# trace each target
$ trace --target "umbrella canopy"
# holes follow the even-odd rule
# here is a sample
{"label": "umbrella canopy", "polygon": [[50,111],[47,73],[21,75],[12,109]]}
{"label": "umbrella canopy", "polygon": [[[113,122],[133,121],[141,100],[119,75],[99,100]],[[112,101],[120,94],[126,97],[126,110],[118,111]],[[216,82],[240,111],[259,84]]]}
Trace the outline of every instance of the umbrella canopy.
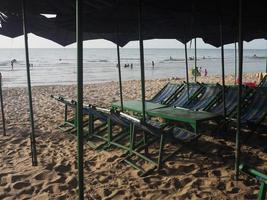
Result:
{"label": "umbrella canopy", "polygon": [[[237,41],[237,24],[238,4],[237,0],[223,0],[211,1],[212,0],[198,1],[192,0],[187,1],[165,0],[143,0],[143,39],[176,39],[184,43],[194,38],[198,37],[203,38],[203,41],[217,47],[220,46],[220,33],[219,29],[222,24],[224,30],[223,35],[224,37],[223,44],[229,44]],[[83,26],[84,34],[84,39],[106,39],[118,43],[121,47],[133,40],[138,40],[138,0],[116,0],[112,1],[104,0],[84,0],[84,22]],[[56,41],[56,38],[59,38],[58,43],[65,45],[75,41],[75,0],[48,0],[38,1],[28,0],[27,11],[33,15],[40,16],[40,13],[47,14],[56,14],[55,18],[49,19],[47,23],[58,28],[43,30],[39,27],[39,30],[35,29],[40,36]],[[245,41],[250,41],[254,39],[263,38],[267,39],[267,13],[266,11],[267,5],[266,1],[261,0],[249,1],[247,0],[243,2],[244,16],[244,34],[243,36]],[[11,0],[9,1],[0,3],[3,12],[16,13],[20,12],[20,0]],[[38,23],[33,26],[43,26],[44,23]],[[61,37],[54,36],[61,33]],[[118,32],[118,38],[114,37]],[[30,30],[32,25],[28,24]],[[66,36],[62,37],[67,32]]]}

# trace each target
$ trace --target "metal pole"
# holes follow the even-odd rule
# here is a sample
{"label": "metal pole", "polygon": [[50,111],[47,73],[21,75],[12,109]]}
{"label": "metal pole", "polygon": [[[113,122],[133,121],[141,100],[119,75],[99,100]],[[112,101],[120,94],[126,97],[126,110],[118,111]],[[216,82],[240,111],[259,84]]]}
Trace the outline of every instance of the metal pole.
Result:
{"label": "metal pole", "polygon": [[184,46],[185,44],[185,57],[186,71],[186,76],[187,90],[187,96],[189,100],[189,82],[188,67],[188,62],[187,49],[187,45],[185,42]]}
{"label": "metal pole", "polygon": [[235,41],[234,45],[235,43],[235,84],[236,86],[237,72],[237,46]]}
{"label": "metal pole", "polygon": [[77,145],[78,155],[77,160],[78,158],[77,164],[78,162],[78,187],[79,199],[82,200],[84,199],[84,184],[83,163],[83,111],[83,29],[82,25],[83,5],[83,0],[76,0],[76,31],[77,53],[77,113],[77,140],[78,144]]}
{"label": "metal pole", "polygon": [[31,142],[31,150],[32,164],[33,166],[37,166],[38,163],[37,160],[36,144],[35,137],[34,121],[33,110],[32,97],[31,84],[30,65],[29,58],[28,39],[27,23],[26,8],[26,0],[22,0],[22,9],[23,27],[24,36],[25,46],[25,52],[26,62],[27,80],[28,89],[29,107],[30,116],[31,128],[31,132],[30,136]]}
{"label": "metal pole", "polygon": [[221,23],[220,26],[220,32],[221,48],[221,56],[222,72],[222,80],[223,92],[222,90],[223,105],[224,117],[226,117],[226,112],[225,97],[225,72],[224,57],[224,51],[223,36],[223,27]]}
{"label": "metal pole", "polygon": [[[120,97],[121,107],[122,112],[123,110],[123,100],[122,85],[121,70],[120,55],[120,48],[118,44],[117,45],[117,54],[118,64],[119,80]],[[118,42],[118,39],[117,40]]]}
{"label": "metal pole", "polygon": [[238,103],[237,118],[237,122],[236,141],[236,145],[235,160],[236,158],[235,165],[235,170],[236,180],[238,180],[239,172],[240,154],[240,132],[241,126],[240,128],[241,110],[241,104],[242,86],[242,80],[243,62],[243,39],[242,20],[242,0],[239,0],[239,16],[238,20],[239,28],[238,49],[239,65],[239,71],[238,94]]}
{"label": "metal pole", "polygon": [[195,77],[194,78],[196,83],[197,79],[196,76],[197,76],[196,72],[197,72],[196,68],[197,70],[197,42],[195,37],[194,41],[195,51]]}
{"label": "metal pole", "polygon": [[140,61],[141,79],[141,87],[142,105],[142,110],[143,117],[142,119],[144,123],[146,121],[145,108],[145,75],[144,66],[144,51],[143,40],[142,23],[142,17],[143,19],[142,10],[142,0],[139,0],[139,34],[139,39],[140,57]]}
{"label": "metal pole", "polygon": [[5,120],[4,107],[3,100],[2,85],[2,75],[0,72],[0,94],[1,108],[2,118],[3,132],[3,136],[6,136],[6,127]]}

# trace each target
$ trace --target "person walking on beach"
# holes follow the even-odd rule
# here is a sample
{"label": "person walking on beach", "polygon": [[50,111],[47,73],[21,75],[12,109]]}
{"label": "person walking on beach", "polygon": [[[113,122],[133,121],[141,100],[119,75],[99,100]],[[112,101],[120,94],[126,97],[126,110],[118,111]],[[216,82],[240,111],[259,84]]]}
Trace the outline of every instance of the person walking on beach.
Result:
{"label": "person walking on beach", "polygon": [[208,74],[208,72],[206,68],[205,67],[204,74],[205,78]]}
{"label": "person walking on beach", "polygon": [[154,61],[152,61],[152,67],[154,70],[154,65],[155,65]]}

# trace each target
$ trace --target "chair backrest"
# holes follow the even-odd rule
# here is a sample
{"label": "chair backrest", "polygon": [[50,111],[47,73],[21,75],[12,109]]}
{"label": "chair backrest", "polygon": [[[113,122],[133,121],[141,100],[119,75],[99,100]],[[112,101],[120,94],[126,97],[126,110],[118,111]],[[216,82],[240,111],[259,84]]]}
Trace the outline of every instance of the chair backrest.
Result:
{"label": "chair backrest", "polygon": [[249,121],[257,124],[258,123],[259,123],[264,119],[267,114],[267,95],[266,90],[262,90],[259,88],[258,88],[255,93],[253,98],[252,99],[245,108],[242,114],[241,119],[243,121]]}
{"label": "chair backrest", "polygon": [[[226,116],[227,116],[231,113],[232,113],[235,108],[236,108],[237,104],[237,99],[238,97],[237,92],[238,88],[236,87],[226,87],[225,92],[225,98]],[[208,111],[213,113],[222,114],[223,116],[224,112],[223,101],[221,98],[221,101],[215,104],[206,111]]]}
{"label": "chair backrest", "polygon": [[104,121],[107,121],[110,116],[110,111],[108,109],[100,108],[89,105],[90,106],[84,106],[83,109],[83,113],[89,114],[94,116],[95,117]]}
{"label": "chair backrest", "polygon": [[267,76],[266,74],[260,82],[258,86],[258,88],[261,87],[267,87]]}
{"label": "chair backrest", "polygon": [[150,100],[148,101],[155,103],[160,103],[164,102],[164,101],[172,96],[181,86],[181,85],[170,83],[168,83]]}
{"label": "chair backrest", "polygon": [[208,106],[211,102],[217,98],[218,98],[218,95],[220,95],[222,90],[222,87],[219,85],[207,85],[204,93],[199,97],[194,99],[186,104],[185,107],[194,110],[201,110]]}
{"label": "chair backrest", "polygon": [[[198,84],[190,84],[189,87],[189,91],[187,91],[187,87],[184,87],[182,91],[177,95],[173,101],[168,104],[168,105],[178,107],[182,107],[194,96],[200,93],[201,91],[202,85],[197,83]],[[189,97],[188,95],[189,93]]]}
{"label": "chair backrest", "polygon": [[160,129],[156,127],[149,123],[143,123],[138,119],[134,117],[133,117],[121,112],[111,111],[111,115],[110,116],[112,121],[118,124],[123,126],[124,127],[130,127],[131,123],[134,127],[135,125],[135,129],[141,130],[151,134],[154,135],[160,135],[158,134],[162,131]]}

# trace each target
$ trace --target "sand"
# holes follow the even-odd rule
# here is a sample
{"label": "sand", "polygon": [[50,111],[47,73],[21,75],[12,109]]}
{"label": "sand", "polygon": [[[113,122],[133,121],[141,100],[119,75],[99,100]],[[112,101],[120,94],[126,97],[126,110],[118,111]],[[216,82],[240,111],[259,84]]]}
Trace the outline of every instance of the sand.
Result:
{"label": "sand", "polygon": [[[122,151],[116,149],[108,151],[95,151],[85,144],[85,199],[256,199],[259,184],[253,179],[243,175],[239,182],[234,181],[234,132],[230,131],[223,135],[216,134],[213,128],[204,132],[195,150],[184,148],[173,158],[167,162],[163,170],[158,173],[153,173],[146,177],[139,177],[136,170],[121,162]],[[33,96],[35,119],[37,148],[39,165],[35,167],[31,166],[29,133],[30,127],[27,106],[27,88],[4,88],[4,96],[7,126],[7,136],[2,136],[2,129],[0,133],[0,199],[77,199],[76,137],[70,134],[63,133],[55,127],[63,121],[63,106],[48,96],[60,94],[75,99],[75,86],[40,86],[33,88]],[[263,170],[267,171],[267,150],[266,146],[267,136],[264,130],[254,134],[249,141],[242,145],[243,159]],[[114,101],[119,101],[118,82],[106,83],[85,85],[84,91],[85,102],[107,107]],[[140,98],[140,81],[125,81],[123,84],[124,100]],[[146,82],[147,88],[146,92],[147,98],[153,96],[168,80],[152,80]],[[198,78],[202,82],[220,82],[220,77],[212,77]],[[244,81],[258,81],[256,74],[246,74]],[[234,83],[233,76],[226,76],[227,83]],[[185,79],[171,80],[179,83]],[[243,132],[242,139],[247,135]]]}

